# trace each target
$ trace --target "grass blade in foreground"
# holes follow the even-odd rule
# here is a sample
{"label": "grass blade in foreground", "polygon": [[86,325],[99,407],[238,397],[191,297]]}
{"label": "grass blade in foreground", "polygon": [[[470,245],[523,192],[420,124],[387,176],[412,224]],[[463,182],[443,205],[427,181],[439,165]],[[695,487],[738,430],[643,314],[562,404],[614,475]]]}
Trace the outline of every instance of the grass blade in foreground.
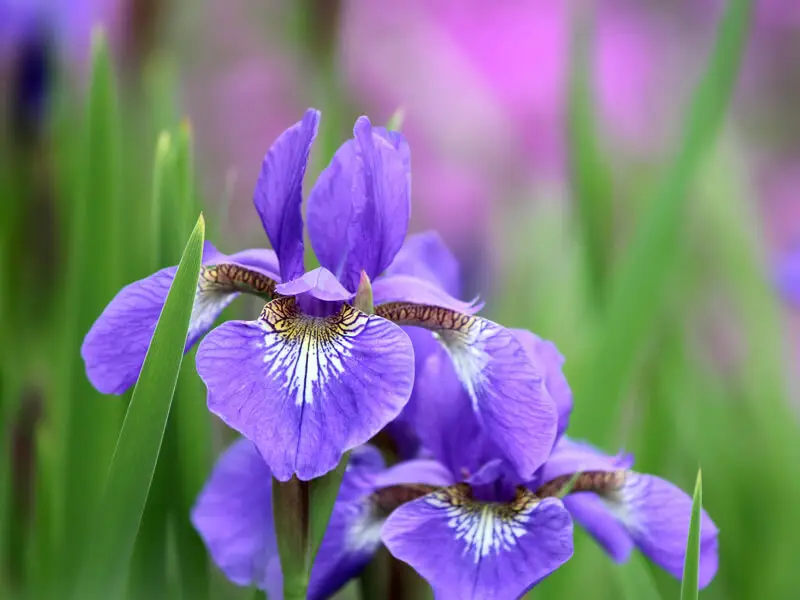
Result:
{"label": "grass blade in foreground", "polygon": [[84,560],[75,598],[114,598],[124,584],[125,572],[131,555],[158,457],[184,350],[201,262],[205,230],[202,214],[190,237],[160,316],[122,427],[109,471],[103,498]]}
{"label": "grass blade in foreground", "polygon": [[701,523],[702,493],[702,474],[699,469],[697,476],[696,484],[694,492],[690,524],[681,589],[681,600],[698,600],[698,588]]}

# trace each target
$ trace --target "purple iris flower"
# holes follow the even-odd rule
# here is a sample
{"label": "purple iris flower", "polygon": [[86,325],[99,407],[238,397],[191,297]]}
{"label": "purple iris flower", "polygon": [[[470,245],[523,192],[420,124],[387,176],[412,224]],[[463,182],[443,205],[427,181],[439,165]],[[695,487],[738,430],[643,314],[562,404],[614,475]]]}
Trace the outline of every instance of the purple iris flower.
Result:
{"label": "purple iris flower", "polygon": [[[445,290],[452,270],[446,267],[449,254],[435,235],[411,236],[404,245],[410,211],[410,151],[401,134],[372,126],[366,116],[356,120],[354,138],[344,143],[319,177],[308,198],[307,229],[321,267],[305,273],[301,188],[310,150],[318,128],[319,112],[309,109],[302,120],[282,133],[266,155],[253,201],[274,250],[249,250],[226,257],[207,243],[187,340],[187,349],[209,330],[222,310],[241,292],[255,294],[268,301],[257,320],[225,322],[207,335],[197,351],[197,370],[207,386],[209,409],[255,444],[276,479],[286,481],[294,474],[304,481],[324,474],[336,466],[344,452],[368,441],[402,411],[413,389],[415,351],[405,328],[421,329],[414,336],[415,343],[439,345],[445,349],[470,400],[470,408],[510,458],[526,452],[541,459],[515,463],[521,478],[530,478],[554,444],[558,419],[554,404],[542,391],[542,378],[513,334],[499,325],[474,315],[479,307],[456,299]],[[173,266],[123,288],[87,334],[82,351],[90,381],[103,393],[122,393],[135,382],[175,270]],[[352,305],[362,276],[372,281],[375,315],[362,312]]]}
{"label": "purple iris flower", "polygon": [[[617,563],[626,560],[635,546],[654,562],[678,578],[682,577],[692,501],[690,497],[670,482],[657,477],[632,471],[632,456],[607,456],[588,445],[576,442],[563,435],[572,409],[572,395],[561,369],[563,358],[553,344],[526,331],[514,330],[516,335],[543,376],[543,385],[559,410],[559,438],[552,451],[530,480],[521,481],[496,440],[469,409],[469,399],[459,385],[450,365],[434,347],[416,373],[414,396],[403,414],[418,435],[420,443],[456,478],[466,479],[475,498],[505,502],[514,495],[533,505],[562,494],[571,482],[573,490],[563,498],[563,505],[572,517],[590,532]],[[394,555],[415,567],[437,589],[452,590],[456,574],[448,567],[454,560],[444,558],[445,537],[436,544],[437,552],[434,556],[424,548],[435,538],[437,498],[449,498],[448,492],[440,492],[401,506],[390,516],[384,530],[383,540]],[[700,583],[704,588],[714,578],[718,564],[717,527],[703,510],[701,529]],[[458,527],[459,494],[443,504],[451,513],[449,520],[441,516],[441,531],[454,524]],[[559,565],[559,553],[549,553],[551,570]],[[459,529],[455,539],[469,539],[471,534]],[[521,576],[519,588],[536,582]],[[532,493],[531,498],[518,490],[520,483]],[[496,593],[492,597],[516,597],[510,592]],[[541,532],[537,532],[538,540],[552,540]],[[549,510],[556,515],[555,505],[551,501]],[[461,597],[471,597],[464,590]]]}

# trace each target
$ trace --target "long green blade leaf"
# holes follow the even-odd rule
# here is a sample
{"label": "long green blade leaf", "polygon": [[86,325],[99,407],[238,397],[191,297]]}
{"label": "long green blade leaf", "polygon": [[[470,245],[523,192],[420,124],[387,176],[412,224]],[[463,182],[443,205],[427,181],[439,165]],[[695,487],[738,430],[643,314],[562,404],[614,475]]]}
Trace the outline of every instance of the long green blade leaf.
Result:
{"label": "long green blade leaf", "polygon": [[683,575],[681,589],[681,600],[697,600],[698,596],[699,561],[700,547],[702,494],[702,471],[698,470],[697,478],[694,493]]}
{"label": "long green blade leaf", "polygon": [[201,214],[189,239],[153,336],[122,427],[109,471],[103,500],[94,523],[92,542],[88,548],[75,598],[114,598],[124,583],[125,571],[131,555],[155,468],[183,355],[199,275],[205,232],[204,220]]}

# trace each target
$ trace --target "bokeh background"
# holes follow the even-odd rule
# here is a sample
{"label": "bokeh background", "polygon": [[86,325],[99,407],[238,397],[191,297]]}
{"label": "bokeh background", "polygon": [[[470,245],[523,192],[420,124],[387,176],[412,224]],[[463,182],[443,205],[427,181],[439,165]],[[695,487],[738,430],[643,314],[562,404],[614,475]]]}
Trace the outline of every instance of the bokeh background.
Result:
{"label": "bokeh background", "polygon": [[[796,563],[800,525],[800,443],[797,420],[800,277],[800,3],[793,0],[740,0],[404,0],[0,0],[0,598],[62,598],[77,567],[127,401],[94,393],[85,378],[78,348],[91,323],[122,285],[176,261],[201,208],[208,224],[208,237],[225,253],[267,243],[250,202],[262,157],[275,137],[312,105],[324,113],[308,181],[322,169],[361,113],[382,124],[399,110],[413,156],[413,230],[438,229],[461,261],[465,298],[481,294],[490,317],[509,326],[529,328],[559,345],[576,399],[570,433],[612,452],[624,448],[635,453],[638,470],[666,476],[690,492],[699,466],[703,468],[704,504],[720,528],[720,573],[702,597],[712,600],[796,597],[800,576]],[[216,572],[188,521],[188,512],[215,458],[232,437],[205,409],[204,389],[186,359],[129,575],[128,598],[254,598],[254,591],[235,587]],[[532,592],[533,598],[677,599],[680,585],[639,556],[617,566],[582,533],[576,533],[575,558]],[[364,578],[342,591],[342,598],[381,597],[375,573],[393,573],[393,597],[430,597],[424,585],[381,553]],[[163,131],[162,150],[171,166],[166,183],[153,171],[157,141]],[[224,316],[254,315],[258,305],[240,300]]]}

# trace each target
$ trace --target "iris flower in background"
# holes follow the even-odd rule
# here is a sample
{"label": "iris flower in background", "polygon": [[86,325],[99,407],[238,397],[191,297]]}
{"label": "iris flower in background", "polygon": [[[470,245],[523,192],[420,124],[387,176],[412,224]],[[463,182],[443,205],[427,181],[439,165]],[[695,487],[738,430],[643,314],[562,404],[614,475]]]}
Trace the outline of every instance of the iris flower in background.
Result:
{"label": "iris flower in background", "polygon": [[[369,440],[401,412],[411,394],[414,372],[412,341],[400,326],[428,330],[414,334],[426,343],[436,340],[447,350],[461,384],[468,390],[471,407],[490,431],[499,431],[498,442],[509,457],[517,457],[519,449],[543,459],[553,444],[557,422],[555,406],[542,392],[542,378],[509,330],[472,314],[479,308],[448,295],[424,255],[435,237],[409,238],[404,246],[410,210],[410,152],[401,134],[372,126],[364,116],[355,123],[354,138],[342,145],[309,194],[307,224],[310,238],[321,267],[305,273],[303,255],[302,185],[311,145],[318,129],[319,113],[309,109],[302,120],[282,133],[266,155],[253,200],[274,250],[249,250],[226,257],[207,244],[186,349],[198,340],[239,292],[254,293],[268,301],[258,320],[225,322],[207,336],[197,351],[197,369],[208,389],[208,408],[255,444],[275,477],[283,482],[295,474],[305,481],[334,469],[344,452]],[[89,379],[101,393],[122,393],[135,382],[175,271],[173,266],[123,288],[88,332],[82,350]],[[370,283],[376,314],[366,314],[352,305],[357,289]],[[531,462],[517,462],[521,477],[533,476]]]}

